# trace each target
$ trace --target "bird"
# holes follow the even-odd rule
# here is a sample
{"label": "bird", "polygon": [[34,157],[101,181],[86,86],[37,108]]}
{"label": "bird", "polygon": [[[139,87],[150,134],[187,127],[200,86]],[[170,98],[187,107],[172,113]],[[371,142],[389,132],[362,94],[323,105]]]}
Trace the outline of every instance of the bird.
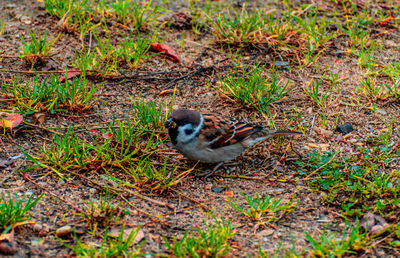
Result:
{"label": "bird", "polygon": [[268,130],[259,125],[252,124],[233,118],[229,118],[218,115],[214,113],[201,113],[195,110],[181,109],[177,109],[171,113],[164,124],[168,131],[169,138],[174,148],[180,153],[189,159],[199,161],[203,163],[218,163],[216,167],[207,176],[212,175],[224,162],[232,160],[238,157],[247,149],[259,142],[271,137],[278,136],[298,135],[303,133],[297,131],[279,130]]}

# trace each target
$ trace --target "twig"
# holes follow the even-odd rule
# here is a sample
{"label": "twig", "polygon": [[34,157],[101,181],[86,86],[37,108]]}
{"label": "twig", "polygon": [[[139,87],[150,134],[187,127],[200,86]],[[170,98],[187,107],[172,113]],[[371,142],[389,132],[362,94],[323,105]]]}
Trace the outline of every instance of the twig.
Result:
{"label": "twig", "polygon": [[[189,200],[190,201],[194,203],[199,204],[203,206],[202,208],[203,208],[207,211],[208,211],[211,209],[207,206],[204,205],[208,202],[205,202],[204,202],[190,198],[190,197],[185,195],[179,191],[171,188],[170,190],[174,191],[176,193],[182,197]],[[211,201],[207,201],[209,202]]]}
{"label": "twig", "polygon": [[60,200],[64,201],[67,204],[73,208],[78,212],[82,213],[83,211],[68,201],[64,199],[60,196],[54,193],[50,190],[49,189],[44,187],[40,185],[36,182],[34,181],[25,174],[23,174],[20,170],[18,171],[22,177],[38,187],[44,191],[49,193],[51,195],[55,197]]}
{"label": "twig", "polygon": [[310,129],[308,135],[310,136],[312,132],[313,127],[314,127],[315,120],[315,116],[314,114],[312,121]]}
{"label": "twig", "polygon": [[[212,70],[216,68],[217,66],[217,64],[221,63],[227,60],[229,60],[229,58],[225,58],[212,65],[206,67],[202,66],[201,66],[193,72],[187,74],[180,77],[174,79],[168,83],[164,86],[164,90],[167,89],[169,89],[172,84],[185,79],[184,83],[186,82],[193,77],[207,70]],[[230,64],[229,66],[231,66]]]}
{"label": "twig", "polygon": [[69,171],[73,174],[84,179],[84,180],[92,183],[92,184],[97,186],[96,188],[99,190],[109,189],[111,192],[117,195],[123,199],[126,202],[135,209],[141,213],[147,216],[153,220],[156,220],[156,222],[163,222],[156,216],[151,214],[144,211],[129,203],[129,201],[119,192],[128,192],[128,193],[143,199],[149,201],[158,205],[165,206],[174,210],[175,210],[175,207],[171,206],[170,208],[170,205],[160,201],[158,201],[142,195],[136,192],[133,192],[126,189],[121,190],[113,187],[107,186],[105,186],[97,182],[90,179],[79,173],[73,172],[75,171]]}
{"label": "twig", "polygon": [[32,124],[24,121],[25,124],[31,126],[31,127],[35,127],[46,131],[50,132],[54,134],[60,135],[64,135],[60,133],[47,128],[43,127],[39,125]]}

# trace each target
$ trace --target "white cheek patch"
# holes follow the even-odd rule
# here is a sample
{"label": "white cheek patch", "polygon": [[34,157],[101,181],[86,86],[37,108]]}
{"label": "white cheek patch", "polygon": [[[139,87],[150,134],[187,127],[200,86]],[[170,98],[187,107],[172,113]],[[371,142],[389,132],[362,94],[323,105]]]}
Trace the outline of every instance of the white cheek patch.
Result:
{"label": "white cheek patch", "polygon": [[193,140],[198,134],[202,128],[203,126],[204,120],[202,116],[201,115],[201,120],[199,126],[195,127],[190,123],[183,126],[179,126],[178,128],[178,132],[177,139],[176,139],[178,143],[185,144]]}
{"label": "white cheek patch", "polygon": [[[195,131],[192,124],[187,124],[183,126],[179,126],[178,129],[177,142],[180,143],[186,143],[190,141],[194,138],[195,134],[194,133]],[[193,133],[188,134],[187,135],[187,131],[191,131]]]}

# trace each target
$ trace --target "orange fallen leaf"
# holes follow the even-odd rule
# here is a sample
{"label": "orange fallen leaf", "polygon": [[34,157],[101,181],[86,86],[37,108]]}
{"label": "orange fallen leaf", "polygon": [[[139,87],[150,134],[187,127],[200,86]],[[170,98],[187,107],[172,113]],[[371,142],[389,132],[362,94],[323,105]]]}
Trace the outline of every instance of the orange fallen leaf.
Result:
{"label": "orange fallen leaf", "polygon": [[1,124],[4,128],[8,128],[11,130],[21,124],[23,120],[23,117],[19,114],[13,114],[5,118],[0,120],[0,126]]}
{"label": "orange fallen leaf", "polygon": [[234,195],[233,191],[225,191],[224,194],[226,197],[233,197]]}
{"label": "orange fallen leaf", "polygon": [[180,58],[179,58],[177,53],[172,47],[165,45],[157,43],[154,43],[150,45],[152,50],[157,52],[161,52],[170,57],[171,57],[172,61],[176,62],[180,62]]}
{"label": "orange fallen leaf", "polygon": [[381,26],[393,20],[395,20],[397,19],[392,16],[389,17],[380,22],[379,25],[381,25]]}
{"label": "orange fallen leaf", "polygon": [[167,89],[162,91],[157,95],[162,96],[175,92],[174,91],[174,89]]}
{"label": "orange fallen leaf", "polygon": [[66,78],[68,80],[72,78],[80,75],[81,74],[81,70],[77,69],[79,68],[76,68],[66,71],[66,76],[64,75],[60,76],[60,77],[59,81],[61,82],[65,82]]}

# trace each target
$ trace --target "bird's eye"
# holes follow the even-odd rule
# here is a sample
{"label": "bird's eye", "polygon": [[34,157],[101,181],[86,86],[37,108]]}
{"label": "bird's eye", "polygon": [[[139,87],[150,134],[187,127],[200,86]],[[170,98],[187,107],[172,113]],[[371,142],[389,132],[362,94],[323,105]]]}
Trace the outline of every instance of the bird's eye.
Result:
{"label": "bird's eye", "polygon": [[189,135],[193,133],[193,130],[191,129],[185,129],[185,131],[184,131],[186,135]]}

